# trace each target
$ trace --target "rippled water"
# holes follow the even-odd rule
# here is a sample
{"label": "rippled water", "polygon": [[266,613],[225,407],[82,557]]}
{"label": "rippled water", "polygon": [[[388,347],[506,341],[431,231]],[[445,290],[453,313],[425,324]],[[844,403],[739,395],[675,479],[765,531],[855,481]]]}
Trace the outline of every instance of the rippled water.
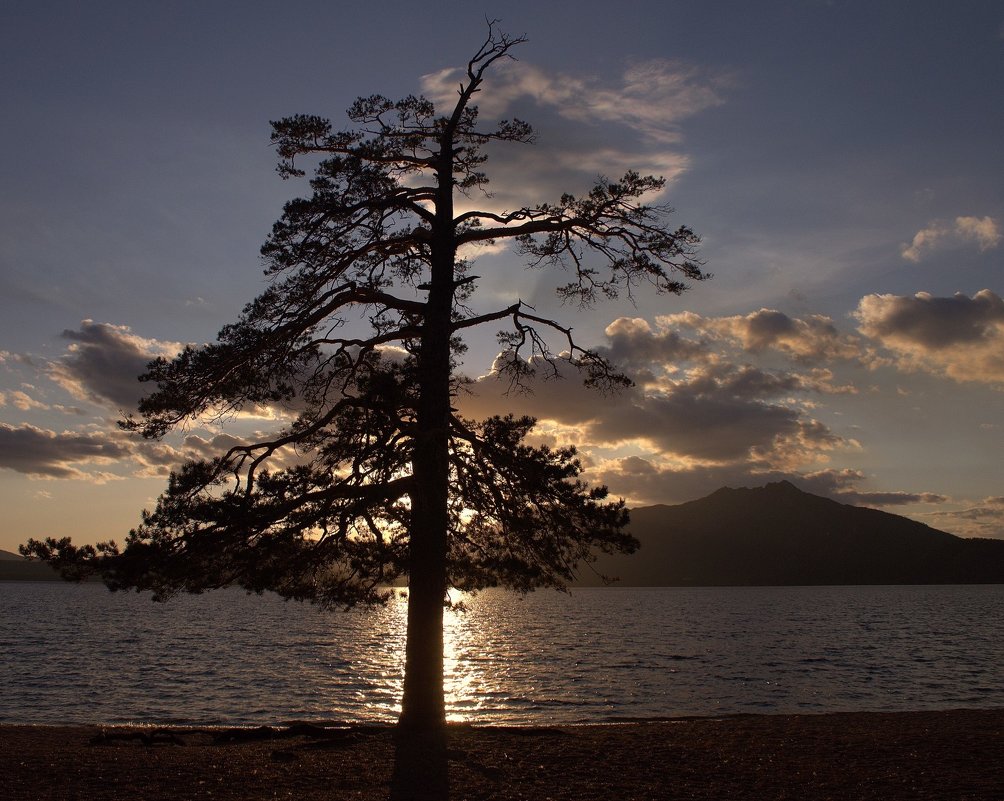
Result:
{"label": "rippled water", "polygon": [[[758,588],[604,588],[576,590],[570,597],[547,591],[520,598],[490,591],[467,601],[467,611],[447,613],[447,686],[450,718],[488,723],[567,723],[643,717],[763,712],[1004,707],[1004,585],[985,586]],[[395,720],[401,687],[405,606],[399,599],[381,610],[325,614],[311,607],[229,591],[179,598],[163,606],[138,595],[110,594],[102,586],[0,582],[0,722],[125,722],[258,724],[294,719]]]}

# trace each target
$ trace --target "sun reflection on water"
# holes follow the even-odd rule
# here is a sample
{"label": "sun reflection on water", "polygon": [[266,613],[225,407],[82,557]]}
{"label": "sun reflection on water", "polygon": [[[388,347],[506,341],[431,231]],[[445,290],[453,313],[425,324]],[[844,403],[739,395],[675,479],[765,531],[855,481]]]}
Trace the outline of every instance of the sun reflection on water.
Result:
{"label": "sun reflection on water", "polygon": [[[483,668],[489,656],[490,645],[479,614],[472,615],[469,605],[477,604],[473,596],[452,589],[449,594],[450,605],[444,609],[444,690],[448,721],[462,722],[474,719],[487,703],[486,699],[497,698],[500,694],[499,683],[491,680]],[[400,713],[400,699],[403,689],[407,619],[407,592],[401,590],[378,612],[382,619],[369,629],[382,641],[368,644],[376,646],[371,652],[368,648],[359,649],[365,653],[379,653],[379,686],[366,688],[358,687],[356,700],[365,707],[367,716],[377,719],[396,719]]]}
{"label": "sun reflection on water", "polygon": [[480,642],[477,629],[471,625],[471,620],[464,603],[472,601],[470,597],[460,591],[450,590],[450,605],[444,611],[444,689],[448,720],[463,722],[474,717],[482,704],[478,701],[485,689],[485,681],[477,661],[470,659],[471,655],[483,651],[484,642]]}
{"label": "sun reflection on water", "polygon": [[[444,610],[444,690],[448,721],[462,722],[474,719],[485,704],[485,698],[498,697],[498,685],[486,676],[482,664],[487,657],[486,649],[490,647],[480,627],[485,621],[474,621],[467,605],[472,603],[472,596],[452,589],[449,594],[450,604]],[[369,661],[369,668],[376,667],[379,678],[374,686],[356,688],[355,699],[365,710],[368,718],[392,720],[399,716],[404,672],[407,623],[407,591],[396,592],[386,606],[377,611],[380,619],[368,629],[380,642],[362,643],[359,651],[376,657],[377,665]]]}
{"label": "sun reflection on water", "polygon": [[[407,599],[395,596],[385,606],[370,610],[354,610],[349,614],[360,617],[355,633],[362,640],[351,649],[352,658],[343,678],[344,684],[337,690],[344,693],[347,685],[351,688],[354,701],[363,709],[366,717],[379,720],[394,720],[400,715],[400,701],[403,689],[404,653],[407,618]],[[365,675],[369,681],[360,681]]]}

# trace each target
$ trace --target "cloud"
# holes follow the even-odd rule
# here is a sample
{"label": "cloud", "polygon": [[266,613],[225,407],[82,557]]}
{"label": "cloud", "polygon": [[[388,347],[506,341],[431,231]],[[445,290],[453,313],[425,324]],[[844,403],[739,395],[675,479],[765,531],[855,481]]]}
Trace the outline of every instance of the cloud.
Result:
{"label": "cloud", "polygon": [[1004,496],[991,496],[974,503],[968,503],[962,508],[937,511],[925,515],[934,527],[949,531],[960,536],[1004,539]]}
{"label": "cloud", "polygon": [[[608,485],[613,494],[628,497],[635,506],[659,503],[679,503],[700,498],[723,486],[738,487],[758,487],[771,482],[787,480],[806,492],[835,500],[841,503],[874,507],[895,507],[920,504],[942,505],[950,501],[946,496],[934,493],[876,492],[861,489],[857,486],[868,481],[862,472],[851,469],[829,469],[806,472],[782,470],[751,464],[669,466],[659,465],[656,459],[631,456],[608,463],[597,475],[599,481]],[[999,511],[1004,519],[1004,504]]]}
{"label": "cloud", "polygon": [[987,216],[982,218],[970,217],[957,217],[955,229],[960,238],[968,242],[974,242],[981,252],[997,247],[1002,238],[995,221]]}
{"label": "cloud", "polygon": [[0,467],[35,477],[105,481],[112,477],[108,473],[84,472],[78,466],[95,465],[106,465],[129,456],[129,448],[113,435],[98,433],[53,432],[28,425],[16,427],[0,423]]}
{"label": "cloud", "polygon": [[657,446],[662,453],[708,461],[726,461],[746,458],[753,448],[770,450],[778,438],[795,434],[798,426],[798,411],[782,405],[765,403],[726,394],[709,393],[689,384],[681,384],[668,394],[646,396],[618,413],[595,418],[589,428],[590,434],[602,443],[617,444],[629,441],[642,441]]}
{"label": "cloud", "polygon": [[45,410],[50,408],[48,405],[33,398],[26,393],[20,390],[14,390],[6,392],[0,391],[0,406],[10,405],[22,411],[29,411],[34,409],[41,410]]}
{"label": "cloud", "polygon": [[[680,61],[654,59],[631,64],[613,81],[595,76],[577,76],[548,72],[523,61],[501,63],[491,79],[491,90],[477,100],[481,114],[494,118],[502,117],[521,101],[530,100],[542,107],[552,107],[564,118],[585,123],[612,122],[632,128],[660,141],[677,141],[676,126],[685,119],[724,102],[723,92],[734,83],[728,75],[721,73],[714,74]],[[455,99],[458,86],[464,75],[462,70],[452,68],[422,76],[423,91],[437,103],[450,105]]]}
{"label": "cloud", "polygon": [[837,499],[844,503],[873,507],[891,507],[921,504],[940,504],[945,503],[949,500],[948,496],[937,493],[929,492],[882,491],[863,491],[853,490],[837,494]]}
{"label": "cloud", "polygon": [[910,244],[901,245],[901,257],[912,262],[919,262],[924,256],[933,251],[949,247],[957,247],[963,245],[975,245],[981,253],[997,247],[1003,237],[995,220],[988,216],[980,218],[971,216],[958,216],[952,224],[936,220],[915,234]]}
{"label": "cloud", "polygon": [[[730,353],[730,348],[755,357],[771,350],[800,366],[843,360],[850,362],[859,360],[865,352],[860,338],[840,332],[830,318],[822,315],[810,315],[803,319],[791,317],[777,310],[761,309],[751,314],[721,317],[705,317],[690,311],[657,317],[654,327],[641,318],[620,318],[612,322],[605,331],[608,343],[604,351],[617,364],[636,365],[641,361],[663,361],[667,363],[689,360],[710,363],[736,358],[740,353]],[[822,380],[811,382],[804,379],[801,386],[827,392],[854,392],[853,387],[825,387]],[[833,376],[827,369],[815,372],[817,379]]]}
{"label": "cloud", "polygon": [[41,363],[35,358],[28,354],[22,353],[14,353],[7,351],[0,351],[0,363],[10,368],[14,366],[20,366],[38,369]]}
{"label": "cloud", "polygon": [[[200,434],[188,434],[173,444],[129,438],[130,457],[140,468],[133,474],[139,477],[167,476],[187,461],[210,460],[224,455],[232,448],[274,439],[276,433],[259,431],[246,436],[238,436],[224,432],[204,436]],[[271,472],[304,463],[307,456],[297,453],[294,448],[284,447],[279,449],[269,457],[265,466]]]}
{"label": "cloud", "polygon": [[922,291],[912,296],[882,295],[869,295],[861,299],[854,314],[859,323],[859,331],[895,355],[897,367],[907,371],[923,371],[952,378],[957,381],[1004,384],[1004,300],[986,288],[971,298],[961,293],[948,297],[936,297]]}
{"label": "cloud", "polygon": [[928,227],[917,232],[909,245],[905,244],[901,245],[901,256],[908,261],[918,262],[926,252],[934,249],[949,233],[949,229],[942,224],[933,224]]}
{"label": "cloud", "polygon": [[[691,314],[684,322],[699,330],[732,339],[748,353],[760,353],[772,349],[800,363],[812,364],[840,359],[849,360],[856,358],[861,354],[861,345],[857,338],[840,332],[830,318],[822,315],[810,315],[803,319],[792,317],[778,310],[763,308],[749,314],[718,318],[701,318]],[[665,322],[672,324],[675,318],[669,317]]]}
{"label": "cloud", "polygon": [[621,317],[611,322],[605,329],[606,342],[605,353],[611,361],[624,369],[637,371],[649,369],[653,363],[664,365],[688,361],[704,362],[712,357],[711,343],[707,339],[687,337],[681,331],[682,326],[673,326],[667,318],[660,318],[661,322],[654,327],[645,319]]}
{"label": "cloud", "polygon": [[478,419],[497,414],[531,415],[540,419],[554,420],[570,427],[591,422],[599,416],[614,414],[640,396],[638,388],[631,388],[615,394],[600,393],[583,386],[581,378],[574,369],[561,362],[557,364],[558,376],[547,381],[542,377],[550,368],[539,358],[531,359],[527,364],[539,370],[539,374],[525,382],[523,389],[511,388],[498,371],[503,358],[500,354],[488,374],[480,377],[467,387],[469,391],[456,399],[464,416]]}
{"label": "cloud", "polygon": [[681,466],[661,466],[655,458],[631,456],[607,464],[592,475],[597,482],[607,485],[615,497],[625,497],[633,507],[659,503],[681,503],[702,497],[723,486],[758,486],[769,481],[778,480],[785,474],[770,472],[754,475],[746,464]]}
{"label": "cloud", "polygon": [[628,444],[655,449],[666,457],[708,463],[744,462],[749,461],[784,464],[811,462],[828,450],[857,445],[834,434],[824,425],[808,417],[798,395],[844,391],[832,385],[830,371],[816,370],[806,373],[784,370],[765,370],[753,365],[735,363],[703,341],[686,338],[666,327],[655,329],[641,319],[620,318],[607,327],[607,344],[598,349],[637,377],[638,384],[617,394],[603,395],[583,386],[581,378],[565,363],[558,362],[558,379],[544,380],[550,368],[538,357],[526,363],[537,373],[525,382],[528,392],[506,394],[509,385],[497,374],[498,360],[490,373],[470,385],[473,394],[458,400],[463,413],[476,418],[501,413],[527,414],[578,430],[581,439],[595,447],[618,447]]}
{"label": "cloud", "polygon": [[[131,439],[132,457],[140,466],[137,476],[168,476],[171,471],[179,468],[184,462],[194,460],[209,460],[223,455],[232,447],[250,444],[252,440],[227,433],[220,433],[207,437],[191,433],[173,445],[168,443]],[[269,461],[270,470],[280,459],[276,458]]]}
{"label": "cloud", "polygon": [[[498,363],[470,386],[475,394],[458,400],[463,414],[475,417],[506,413],[528,414],[541,420],[538,429],[575,444],[588,459],[587,480],[605,483],[634,503],[684,502],[724,486],[757,486],[784,478],[816,494],[880,507],[939,502],[941,497],[928,493],[872,492],[863,473],[829,466],[834,459],[863,450],[859,442],[829,424],[813,415],[821,396],[857,394],[858,388],[834,375],[838,365],[855,371],[875,347],[864,337],[841,330],[831,318],[821,315],[794,317],[772,308],[741,315],[709,317],[687,312],[648,319],[626,316],[611,321],[597,350],[633,378],[635,386],[607,397],[582,386],[581,378],[567,366],[560,367],[558,380],[546,381],[539,374],[528,380],[529,393],[504,393],[508,385],[497,376]],[[529,367],[541,367],[540,358],[528,361]]]}
{"label": "cloud", "polygon": [[[223,433],[206,436],[191,433],[175,444],[143,440],[118,430],[77,432],[69,431],[57,432],[29,425],[13,426],[0,422],[0,467],[38,478],[83,480],[101,483],[131,475],[138,477],[166,476],[186,461],[219,457],[232,447],[268,438],[267,434],[260,432],[245,438]],[[304,461],[293,449],[282,448],[268,460],[268,469],[279,469]],[[114,473],[91,468],[115,465]]]}
{"label": "cloud", "polygon": [[[702,111],[721,104],[733,81],[729,75],[710,72],[678,61],[652,60],[631,64],[617,77],[579,76],[550,72],[522,61],[503,62],[492,72],[490,89],[476,99],[487,129],[496,118],[515,117],[532,121],[539,136],[532,147],[508,143],[486,145],[493,167],[490,197],[478,196],[469,208],[461,202],[457,210],[479,209],[501,211],[554,200],[567,191],[578,194],[588,190],[600,175],[616,179],[629,170],[664,176],[670,182],[690,167],[690,157],[681,150],[683,122]],[[450,106],[456,101],[457,87],[464,75],[462,70],[448,69],[422,77],[423,92],[441,106]]]}
{"label": "cloud", "polygon": [[158,356],[172,357],[182,348],[180,344],[142,338],[132,333],[129,327],[83,320],[78,330],[65,330],[61,336],[71,342],[63,356],[50,363],[48,371],[49,377],[76,398],[94,403],[116,411],[134,411],[140,399],[151,389],[139,382],[138,376],[146,371],[147,364]]}
{"label": "cloud", "polygon": [[609,486],[613,494],[628,497],[635,506],[659,503],[681,503],[702,497],[722,487],[758,487],[771,482],[787,480],[807,492],[827,497],[835,497],[839,488],[864,480],[864,476],[856,471],[844,470],[829,470],[807,473],[775,469],[762,465],[739,463],[723,465],[661,465],[657,459],[633,456],[613,461],[597,472],[598,480]]}
{"label": "cloud", "polygon": [[[59,404],[51,404],[38,400],[22,390],[12,390],[4,392],[0,390],[0,407],[11,406],[21,411],[54,411],[68,415],[85,416],[86,412],[78,407]],[[37,388],[29,384],[23,384],[24,389],[35,391]]]}
{"label": "cloud", "polygon": [[888,491],[877,491],[859,488],[859,484],[867,482],[867,477],[859,471],[848,469],[820,471],[799,476],[794,482],[805,491],[831,498],[845,504],[881,508],[923,505],[942,505],[950,502],[950,498],[943,494],[930,492]]}

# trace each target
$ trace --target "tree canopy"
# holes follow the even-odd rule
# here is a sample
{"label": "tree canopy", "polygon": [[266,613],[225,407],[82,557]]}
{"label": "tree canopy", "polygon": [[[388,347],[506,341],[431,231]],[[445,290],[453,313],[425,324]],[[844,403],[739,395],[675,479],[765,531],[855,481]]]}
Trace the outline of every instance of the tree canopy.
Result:
{"label": "tree canopy", "polygon": [[524,441],[535,420],[503,415],[480,421],[465,419],[455,407],[466,382],[457,368],[467,328],[500,324],[498,371],[514,387],[524,386],[536,370],[575,366],[588,384],[607,391],[629,383],[601,354],[575,341],[571,329],[519,301],[480,315],[468,308],[479,279],[457,250],[468,244],[511,240],[530,265],[565,271],[569,281],[558,291],[569,302],[585,305],[631,293],[640,285],[673,294],[706,277],[693,255],[699,239],[688,227],[668,227],[669,208],[643,202],[664,187],[663,179],[630,172],[617,180],[600,180],[587,194],[507,211],[454,210],[457,197],[476,198],[487,189],[485,147],[491,143],[531,144],[534,130],[519,118],[483,125],[473,102],[492,66],[524,41],[490,26],[487,38],[467,64],[453,108],[440,114],[427,98],[410,96],[396,102],[377,95],[358,99],[347,112],[353,127],[338,131],[322,117],[299,115],[271,123],[282,177],[299,180],[312,166],[309,195],[288,202],[262,249],[269,284],[210,345],[186,347],[175,359],[157,359],[142,378],[156,386],[124,426],[154,440],[179,427],[266,406],[282,409],[291,422],[269,438],[238,444],[213,459],[189,462],[171,475],[167,489],[120,549],[115,543],[76,547],[68,540],[30,541],[23,552],[47,559],[72,579],[97,572],[112,589],[152,590],[157,598],[233,585],[331,606],[380,603],[395,580],[409,583],[408,647],[402,722],[442,721],[442,611],[447,589],[565,587],[597,551],[631,551],[636,543],[624,529],[628,516],[623,501],[609,501],[606,488],[582,483],[575,449],[534,446]]}

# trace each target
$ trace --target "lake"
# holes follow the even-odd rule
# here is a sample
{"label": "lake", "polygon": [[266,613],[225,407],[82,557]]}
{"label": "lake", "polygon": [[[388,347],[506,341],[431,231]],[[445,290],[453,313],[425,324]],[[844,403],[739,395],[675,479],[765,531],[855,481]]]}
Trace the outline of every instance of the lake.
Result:
{"label": "lake", "polygon": [[[549,591],[520,597],[492,591],[467,599],[464,611],[448,610],[446,640],[449,719],[500,724],[560,724],[690,715],[1004,707],[1004,585],[949,586],[726,588],[588,588],[565,595]],[[405,602],[399,599],[378,610],[323,612],[309,606],[227,590],[155,604],[147,596],[110,593],[101,586],[38,582],[0,582],[0,722],[13,723],[271,724],[292,720],[394,721],[402,684]]]}

